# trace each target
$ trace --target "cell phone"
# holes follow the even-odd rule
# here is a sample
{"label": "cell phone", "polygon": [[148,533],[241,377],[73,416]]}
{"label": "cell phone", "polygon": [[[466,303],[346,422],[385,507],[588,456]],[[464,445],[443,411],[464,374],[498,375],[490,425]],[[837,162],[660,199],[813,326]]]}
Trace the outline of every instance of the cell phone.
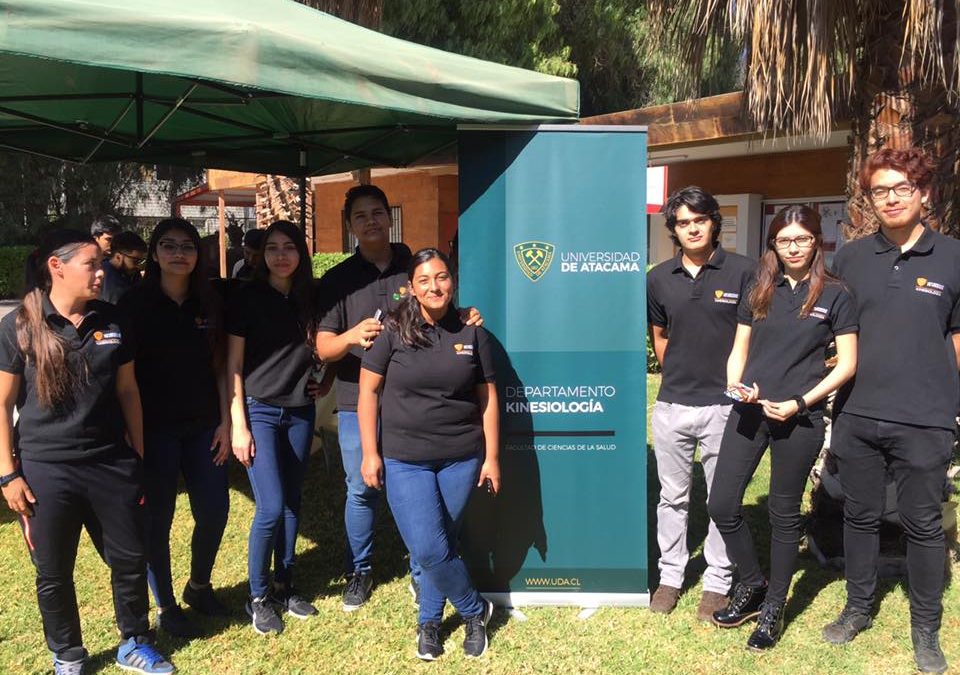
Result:
{"label": "cell phone", "polygon": [[745,392],[747,389],[745,385],[740,384],[734,385],[725,389],[724,394],[729,398],[735,401],[740,402],[746,400],[747,396]]}
{"label": "cell phone", "polygon": [[487,493],[492,495],[494,493],[492,481],[489,477],[484,482],[484,487]]}
{"label": "cell phone", "polygon": [[382,309],[377,309],[373,317],[375,321],[382,322],[383,313]]}

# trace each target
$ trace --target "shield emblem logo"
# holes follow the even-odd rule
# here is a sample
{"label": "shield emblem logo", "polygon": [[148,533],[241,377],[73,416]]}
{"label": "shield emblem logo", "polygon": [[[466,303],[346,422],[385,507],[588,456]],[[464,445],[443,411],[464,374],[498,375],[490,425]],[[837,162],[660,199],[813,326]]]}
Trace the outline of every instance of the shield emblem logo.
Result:
{"label": "shield emblem logo", "polygon": [[454,345],[454,350],[459,353],[463,350],[463,345],[462,343],[458,343]]}
{"label": "shield emblem logo", "polygon": [[724,291],[719,289],[714,291],[714,294],[716,299],[720,299],[723,297]]}
{"label": "shield emblem logo", "polygon": [[100,331],[95,331],[93,335],[95,341],[100,341],[104,339],[104,334]]}
{"label": "shield emblem logo", "polygon": [[921,287],[925,287],[928,282],[927,278],[922,277],[918,277],[916,281],[917,285]]}
{"label": "shield emblem logo", "polygon": [[554,257],[555,247],[550,243],[538,241],[527,241],[514,246],[515,259],[522,272],[534,283],[543,277],[549,269]]}

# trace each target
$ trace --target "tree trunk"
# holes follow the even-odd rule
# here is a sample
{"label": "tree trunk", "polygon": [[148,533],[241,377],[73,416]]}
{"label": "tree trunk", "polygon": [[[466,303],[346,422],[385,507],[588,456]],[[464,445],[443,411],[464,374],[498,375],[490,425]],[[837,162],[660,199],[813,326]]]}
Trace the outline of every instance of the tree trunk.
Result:
{"label": "tree trunk", "polygon": [[298,0],[302,4],[339,17],[365,27],[377,30],[381,29],[384,0]]}
{"label": "tree trunk", "polygon": [[[849,221],[844,228],[845,238],[854,239],[874,233],[879,228],[869,198],[859,187],[858,172],[869,155],[883,148],[899,149],[917,146],[929,154],[936,166],[933,188],[925,220],[932,227],[954,237],[960,236],[956,219],[960,209],[960,192],[957,185],[958,159],[960,155],[960,130],[955,122],[959,110],[956,100],[950,100],[943,86],[920,86],[919,64],[901,61],[905,36],[902,30],[890,30],[899,25],[900,3],[889,3],[891,7],[886,21],[878,22],[878,34],[865,36],[870,48],[863,51],[871,56],[859,64],[861,86],[856,88],[851,111],[851,140],[852,148],[847,187]],[[952,54],[957,16],[951,9],[944,17],[941,35],[946,53]],[[877,55],[887,55],[888,59],[879,59]]]}

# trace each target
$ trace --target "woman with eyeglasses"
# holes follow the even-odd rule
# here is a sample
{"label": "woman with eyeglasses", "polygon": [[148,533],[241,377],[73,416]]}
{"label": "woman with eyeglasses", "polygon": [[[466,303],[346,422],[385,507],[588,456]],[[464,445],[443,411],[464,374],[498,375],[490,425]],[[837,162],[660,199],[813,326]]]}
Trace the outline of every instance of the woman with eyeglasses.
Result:
{"label": "woman with eyeglasses", "polygon": [[314,285],[311,262],[302,230],[289,221],[276,221],[264,232],[263,253],[252,280],[231,294],[228,312],[228,386],[231,394],[232,446],[234,454],[247,471],[255,501],[255,512],[249,535],[248,558],[250,598],[245,607],[257,634],[279,633],[285,628],[277,610],[303,620],[318,613],[315,607],[297,592],[292,582],[301,503],[301,493],[314,432],[315,409],[309,380],[314,366],[313,341],[315,333]]}
{"label": "woman with eyeglasses", "polygon": [[122,298],[118,306],[129,315],[136,339],[136,374],[143,406],[145,435],[144,484],[148,514],[148,579],[158,610],[158,626],[171,635],[183,638],[198,637],[199,630],[178,605],[174,596],[170,554],[170,533],[175,510],[179,476],[183,476],[195,525],[192,536],[190,576],[183,589],[182,600],[203,615],[224,616],[229,611],[213,594],[211,575],[228,516],[229,502],[226,460],[230,452],[230,421],[225,374],[225,337],[222,302],[209,283],[199,252],[200,238],[195,226],[178,217],[159,221],[150,238],[144,280]]}
{"label": "woman with eyeglasses", "polygon": [[[735,401],[724,432],[708,505],[709,514],[723,537],[729,558],[737,565],[740,579],[726,608],[713,614],[714,624],[728,629],[758,618],[757,626],[746,643],[754,651],[770,650],[780,639],[784,625],[784,606],[795,566],[801,527],[800,505],[807,477],[822,447],[824,438],[823,406],[826,396],[852,378],[856,370],[858,324],[854,301],[848,290],[825,269],[819,213],[806,206],[788,206],[777,213],[770,225],[764,252],[746,303],[741,304],[735,341],[727,362],[728,394]],[[769,445],[771,461],[768,507],[771,530],[769,581],[763,574],[750,532],[742,514],[743,495]],[[830,371],[825,370],[826,350],[831,341],[836,343],[837,365]]]}

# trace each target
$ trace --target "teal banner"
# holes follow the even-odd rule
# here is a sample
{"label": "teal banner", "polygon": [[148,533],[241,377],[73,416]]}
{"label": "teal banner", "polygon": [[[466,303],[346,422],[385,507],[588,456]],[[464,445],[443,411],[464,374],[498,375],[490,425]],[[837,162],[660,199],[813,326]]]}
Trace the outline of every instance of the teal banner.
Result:
{"label": "teal banner", "polygon": [[499,496],[479,495],[471,502],[464,528],[462,552],[481,591],[506,605],[566,604],[587,606],[647,603],[645,263],[646,259],[646,132],[634,127],[549,126],[532,129],[461,130],[459,144],[461,213],[459,223],[460,303],[478,307],[498,345],[497,376],[500,397],[503,483]]}

